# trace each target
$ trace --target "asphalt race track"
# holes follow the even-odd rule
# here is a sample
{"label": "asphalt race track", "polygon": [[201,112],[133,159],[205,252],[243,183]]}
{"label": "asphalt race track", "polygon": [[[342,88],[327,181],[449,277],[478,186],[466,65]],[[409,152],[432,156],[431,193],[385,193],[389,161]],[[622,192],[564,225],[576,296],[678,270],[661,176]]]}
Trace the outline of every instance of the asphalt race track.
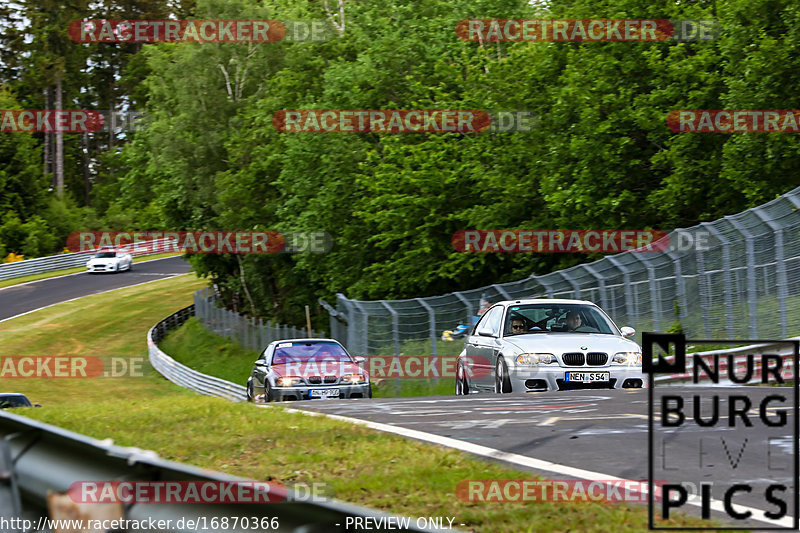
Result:
{"label": "asphalt race track", "polygon": [[0,320],[2,320],[37,309],[76,298],[151,281],[188,273],[191,266],[178,256],[158,260],[138,262],[135,258],[132,271],[128,272],[96,274],[82,273],[42,280],[0,289]]}
{"label": "asphalt race track", "polygon": [[[401,427],[477,444],[503,451],[629,480],[648,480],[648,396],[647,390],[593,390],[507,395],[485,394],[467,396],[384,399],[324,400],[292,402],[292,407]],[[783,496],[792,515],[793,473],[792,452],[794,419],[788,409],[788,424],[768,434],[757,420],[760,399],[777,391],[770,387],[720,387],[720,418],[726,424],[714,427],[700,427],[693,423],[686,423],[675,430],[656,429],[655,443],[667,440],[669,453],[660,452],[658,445],[654,446],[655,463],[678,472],[670,477],[653,476],[670,482],[690,480],[699,482],[698,471],[702,472],[702,481],[723,481],[726,489],[733,480],[754,486],[752,494],[736,493],[734,503],[774,512],[776,507],[764,499],[764,488],[771,483],[784,483],[789,489]],[[745,392],[752,400],[754,407],[748,412],[753,422],[753,427],[727,427],[726,396]],[[665,390],[689,398],[700,389],[696,387],[656,387],[656,391]],[[570,475],[538,470],[514,464],[515,468],[531,470],[549,479],[571,479]],[[769,527],[763,522],[750,521],[750,527]],[[792,404],[792,390],[782,389]],[[700,512],[698,507],[687,507],[687,511]],[[713,493],[712,498],[722,500],[722,494]],[[691,403],[687,403],[686,413],[691,414]],[[703,440],[702,459],[698,447]],[[722,520],[724,515],[711,513]],[[703,414],[711,412],[704,407]]]}

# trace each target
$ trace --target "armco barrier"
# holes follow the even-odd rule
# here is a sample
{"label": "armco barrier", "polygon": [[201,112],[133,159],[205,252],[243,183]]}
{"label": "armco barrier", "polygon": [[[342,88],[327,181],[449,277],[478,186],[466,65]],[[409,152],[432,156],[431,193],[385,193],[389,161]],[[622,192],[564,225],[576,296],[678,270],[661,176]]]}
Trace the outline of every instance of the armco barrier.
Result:
{"label": "armco barrier", "polygon": [[219,378],[203,374],[177,362],[158,348],[157,343],[161,341],[169,330],[177,328],[194,315],[194,304],[167,317],[151,328],[147,338],[150,364],[166,378],[174,383],[205,395],[220,397],[233,401],[246,401],[246,388]]}
{"label": "armco barrier", "polygon": [[[12,263],[0,264],[0,281],[19,277],[84,266],[95,251],[87,251],[29,259]],[[128,250],[132,256],[146,255],[161,252],[169,242],[165,238],[146,243],[140,243]]]}
{"label": "armco barrier", "polygon": [[[99,440],[21,416],[1,411],[0,416],[0,475],[0,517],[7,525],[13,519],[25,518],[36,522],[46,514],[48,493],[65,493],[73,483],[85,480],[174,481],[250,481],[235,476],[165,460],[152,451],[116,446],[108,440]],[[149,520],[169,520],[172,526],[158,531],[179,533],[204,530],[177,526],[181,519],[213,524],[227,518],[225,531],[229,533],[252,533],[251,517],[278,519],[278,527],[269,531],[304,533],[343,531],[346,517],[392,518],[390,524],[399,518],[382,512],[326,498],[315,497],[304,490],[287,487],[285,501],[278,503],[165,504],[161,503],[125,503],[123,519],[145,522]],[[413,519],[409,531],[435,531],[415,528]],[[3,531],[19,532],[4,527]],[[379,528],[372,531],[390,531]]]}

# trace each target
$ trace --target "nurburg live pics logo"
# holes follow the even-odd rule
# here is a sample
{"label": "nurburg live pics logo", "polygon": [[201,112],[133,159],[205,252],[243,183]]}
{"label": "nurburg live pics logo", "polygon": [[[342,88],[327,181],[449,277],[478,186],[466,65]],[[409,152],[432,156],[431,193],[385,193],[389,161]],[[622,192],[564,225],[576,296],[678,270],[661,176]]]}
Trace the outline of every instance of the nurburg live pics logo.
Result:
{"label": "nurburg live pics logo", "polygon": [[[688,340],[681,334],[645,333],[642,337],[643,371],[649,375],[648,402],[648,457],[649,529],[696,529],[797,530],[799,526],[798,482],[800,477],[798,415],[798,356],[800,340]],[[672,511],[687,511],[699,507],[703,520],[736,525],[725,527],[665,527]],[[687,354],[687,344],[746,345],[738,350],[717,350]],[[671,380],[690,382],[692,386],[678,387],[655,384]],[[654,484],[656,480],[661,490],[660,502],[654,503]],[[755,343],[764,346],[751,348]]]}

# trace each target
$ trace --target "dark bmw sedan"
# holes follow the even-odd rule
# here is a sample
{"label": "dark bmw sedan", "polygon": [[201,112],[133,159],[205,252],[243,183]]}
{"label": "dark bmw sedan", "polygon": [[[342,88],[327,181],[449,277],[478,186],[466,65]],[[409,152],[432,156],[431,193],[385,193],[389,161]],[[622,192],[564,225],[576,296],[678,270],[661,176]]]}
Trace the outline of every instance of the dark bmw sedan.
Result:
{"label": "dark bmw sedan", "polygon": [[365,358],[351,356],[340,343],[332,339],[290,339],[271,342],[256,362],[247,383],[247,401],[262,403],[274,401],[292,400],[364,398],[372,397],[371,386],[367,372],[361,366]]}

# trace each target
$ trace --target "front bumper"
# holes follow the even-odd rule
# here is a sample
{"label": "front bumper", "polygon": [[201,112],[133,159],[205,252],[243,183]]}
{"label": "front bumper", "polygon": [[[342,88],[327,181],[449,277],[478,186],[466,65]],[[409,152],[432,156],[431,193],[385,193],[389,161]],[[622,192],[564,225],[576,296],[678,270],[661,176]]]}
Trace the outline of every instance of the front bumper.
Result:
{"label": "front bumper", "polygon": [[[365,384],[347,385],[306,385],[290,387],[274,387],[271,389],[272,395],[274,401],[295,401],[312,399],[316,400],[321,398],[310,398],[310,391],[313,389],[339,389],[339,397],[329,397],[329,399],[337,399],[368,398],[370,391],[370,383]],[[259,395],[263,393],[263,389],[259,387],[255,387],[256,399],[260,401]]]}
{"label": "front bumper", "polygon": [[93,265],[87,265],[87,271],[92,273],[105,272],[115,272],[118,270],[118,266],[115,264],[95,264]]}
{"label": "front bumper", "polygon": [[[520,366],[508,369],[513,392],[546,391],[594,389],[647,388],[647,381],[640,366],[624,366],[620,365],[567,367],[547,366],[524,367]],[[609,372],[609,378],[607,382],[601,381],[589,383],[566,381],[566,372]]]}

